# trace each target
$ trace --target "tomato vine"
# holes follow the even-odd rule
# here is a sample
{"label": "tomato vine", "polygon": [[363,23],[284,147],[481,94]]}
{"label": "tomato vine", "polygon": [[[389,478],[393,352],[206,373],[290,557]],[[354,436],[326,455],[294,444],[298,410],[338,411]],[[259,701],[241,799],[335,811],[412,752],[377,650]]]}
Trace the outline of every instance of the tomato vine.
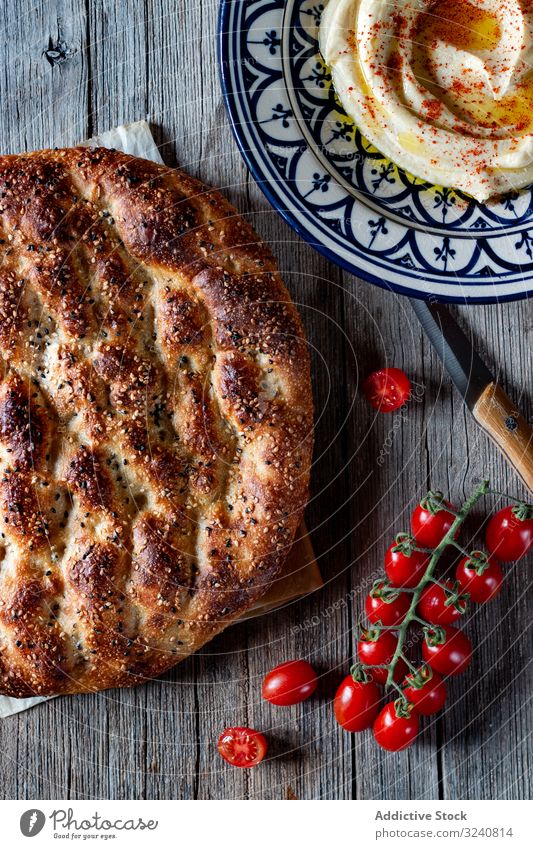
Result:
{"label": "tomato vine", "polygon": [[[490,489],[489,480],[483,480],[457,511],[439,492],[429,492],[417,507],[412,516],[413,537],[403,533],[398,535],[384,558],[388,580],[376,580],[366,602],[366,611],[371,624],[369,628],[359,626],[358,661],[351,669],[352,680],[362,687],[381,684],[396,691],[396,697],[380,711],[374,697],[374,735],[380,746],[397,750],[410,745],[416,737],[418,726],[417,714],[428,715],[442,709],[446,696],[446,686],[441,676],[455,675],[464,671],[472,660],[472,646],[466,634],[452,625],[465,612],[468,602],[486,603],[500,592],[503,575],[499,562],[494,557],[501,549],[508,561],[515,552],[517,560],[533,547],[533,508],[514,498],[515,507],[506,507],[490,518],[486,542],[490,555],[478,550],[467,552],[457,540],[463,524],[476,504],[488,494],[502,495]],[[457,568],[455,581],[448,578],[440,580],[435,574],[444,552],[451,546],[464,557]],[[416,667],[406,654],[406,637],[412,625],[423,631],[422,663]],[[368,709],[365,720],[368,728]],[[399,581],[391,580],[397,574]]]}

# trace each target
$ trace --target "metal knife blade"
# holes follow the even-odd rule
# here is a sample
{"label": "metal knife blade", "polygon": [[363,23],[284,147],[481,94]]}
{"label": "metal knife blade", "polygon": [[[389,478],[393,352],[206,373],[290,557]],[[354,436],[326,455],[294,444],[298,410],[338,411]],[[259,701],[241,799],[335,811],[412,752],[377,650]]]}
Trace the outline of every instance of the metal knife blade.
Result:
{"label": "metal knife blade", "polygon": [[533,429],[505,393],[475,350],[471,342],[458,325],[444,304],[411,299],[411,304],[425,332],[462,397],[476,420],[507,458],[529,490],[533,493]]}
{"label": "metal knife blade", "polygon": [[432,303],[416,299],[411,299],[412,306],[426,334],[444,365],[457,389],[463,397],[469,409],[473,411],[476,403],[488,385],[496,382],[492,374],[475,350],[471,342],[461,329],[444,304]]}

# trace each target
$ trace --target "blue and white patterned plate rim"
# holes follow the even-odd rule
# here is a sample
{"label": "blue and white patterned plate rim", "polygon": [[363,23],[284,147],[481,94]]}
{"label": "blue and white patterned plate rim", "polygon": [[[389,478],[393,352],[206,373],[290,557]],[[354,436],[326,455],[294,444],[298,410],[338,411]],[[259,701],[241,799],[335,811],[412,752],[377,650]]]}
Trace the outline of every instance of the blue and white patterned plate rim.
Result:
{"label": "blue and white patterned plate rim", "polygon": [[[490,303],[521,299],[533,294],[533,221],[526,220],[522,229],[513,234],[522,240],[505,245],[509,254],[524,248],[529,260],[524,265],[503,254],[502,246],[512,235],[500,230],[493,234],[476,231],[444,234],[410,226],[407,222],[398,221],[386,211],[377,221],[365,219],[368,214],[377,215],[376,211],[334,181],[334,190],[341,206],[349,196],[357,214],[349,216],[358,226],[360,218],[368,227],[373,224],[378,240],[378,250],[374,246],[374,234],[369,248],[353,239],[351,234],[326,228],[298,187],[298,180],[277,170],[273,163],[276,145],[261,138],[259,117],[247,96],[252,83],[246,81],[247,59],[246,29],[236,24],[246,12],[255,7],[254,21],[261,16],[273,16],[269,23],[281,24],[288,9],[310,13],[306,7],[312,0],[222,0],[219,9],[219,30],[218,51],[222,91],[237,144],[252,174],[270,203],[302,238],[330,260],[351,272],[379,286],[408,296],[445,302]],[[282,41],[275,28],[264,33],[268,38],[250,43],[259,45],[268,44],[269,37],[272,41],[267,69],[253,56],[251,66],[256,75],[265,74],[264,89],[293,107],[295,93],[287,91],[285,62],[280,50]],[[279,149],[297,150],[294,160],[306,157],[308,182],[320,175],[312,169],[322,164],[304,133],[294,139],[295,119],[290,131],[292,138],[288,143],[283,138]],[[459,255],[466,244],[472,255],[467,257],[463,276],[445,266],[449,256],[453,262],[459,245]],[[433,271],[434,254],[440,260],[444,254],[444,271]],[[390,258],[405,243],[407,247],[405,268],[403,256]],[[337,227],[337,221],[326,210],[325,221]],[[313,13],[324,4],[314,1]]]}

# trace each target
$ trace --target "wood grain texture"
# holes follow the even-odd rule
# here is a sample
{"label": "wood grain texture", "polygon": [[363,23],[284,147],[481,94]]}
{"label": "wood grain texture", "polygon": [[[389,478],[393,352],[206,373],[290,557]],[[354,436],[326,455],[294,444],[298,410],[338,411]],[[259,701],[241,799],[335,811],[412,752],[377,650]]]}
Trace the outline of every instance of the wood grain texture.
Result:
{"label": "wood grain texture", "polygon": [[[351,738],[335,725],[330,702],[336,685],[347,672],[353,652],[353,634],[369,584],[382,567],[384,551],[395,532],[407,527],[410,510],[429,485],[446,491],[456,502],[467,496],[479,478],[488,474],[495,488],[525,498],[527,494],[513,472],[461,403],[405,300],[346,275],[305,246],[269,207],[246,171],[231,135],[219,90],[215,44],[218,0],[128,2],[56,0],[36,5],[20,0],[16,9],[6,6],[4,54],[0,63],[0,92],[4,106],[0,129],[1,150],[7,152],[69,143],[127,120],[150,118],[167,164],[179,163],[196,176],[220,186],[271,244],[293,297],[298,300],[313,351],[317,427],[313,493],[307,520],[326,583],[321,593],[235,627],[165,677],[135,690],[55,700],[0,723],[2,795],[6,798],[286,798],[289,788],[299,798],[531,798],[533,774],[531,688],[532,641],[528,563],[511,569],[500,598],[470,614],[467,629],[478,649],[473,670],[451,684],[450,709],[425,726],[420,745],[397,755],[380,752],[366,734]],[[452,310],[526,420],[533,421],[531,305],[523,303]],[[321,673],[318,695],[300,706],[283,711],[260,701],[260,678],[273,664],[295,656],[309,657]],[[403,417],[376,416],[360,396],[360,383],[369,370],[386,363],[401,366],[417,381],[416,396]],[[214,744],[221,730],[229,723],[251,724],[269,732],[270,759],[255,771],[232,770],[218,759]],[[52,68],[43,53],[58,36],[60,23],[64,41],[74,52]],[[483,516],[479,512],[468,527],[473,535]]]}
{"label": "wood grain texture", "polygon": [[476,403],[473,412],[474,418],[500,448],[521,478],[529,492],[533,494],[533,430],[517,409],[515,405],[498,384],[490,383]]}

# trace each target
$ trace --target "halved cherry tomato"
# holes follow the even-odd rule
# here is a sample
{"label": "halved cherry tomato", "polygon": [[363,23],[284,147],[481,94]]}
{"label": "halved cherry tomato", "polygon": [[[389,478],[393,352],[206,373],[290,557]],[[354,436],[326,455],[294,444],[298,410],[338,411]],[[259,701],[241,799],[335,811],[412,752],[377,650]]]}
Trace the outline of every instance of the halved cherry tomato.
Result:
{"label": "halved cherry tomato", "polygon": [[399,534],[394,542],[387,551],[385,557],[385,572],[392,586],[397,587],[406,587],[411,588],[417,586],[425,572],[429,561],[428,555],[414,549],[417,542],[406,534]]}
{"label": "halved cherry tomato", "polygon": [[412,706],[404,708],[404,713],[399,706],[403,700],[399,699],[397,701],[387,703],[375,720],[373,728],[373,734],[378,744],[383,748],[389,751],[400,751],[412,745],[419,732],[419,719],[417,714],[412,710]]}
{"label": "halved cherry tomato", "polygon": [[416,713],[423,715],[431,715],[436,713],[444,707],[447,695],[446,685],[439,673],[424,665],[415,673],[410,673],[406,678],[404,684],[404,695],[414,706]]}
{"label": "halved cherry tomato", "polygon": [[220,754],[227,762],[236,767],[247,768],[257,765],[265,756],[268,744],[263,734],[247,727],[229,727],[223,732],[218,741],[218,750]]}
{"label": "halved cherry tomato", "polygon": [[367,617],[371,623],[375,624],[379,622],[386,626],[397,626],[402,622],[410,606],[412,600],[409,594],[396,591],[390,589],[386,582],[381,581],[376,583],[366,598],[365,608]]}
{"label": "halved cherry tomato", "polygon": [[336,693],[334,701],[334,709],[336,720],[347,732],[358,732],[371,727],[380,709],[381,693],[377,685],[372,681],[366,683],[355,681],[352,676],[348,674],[341,683]]}
{"label": "halved cherry tomato", "polygon": [[438,546],[449,531],[455,519],[454,515],[445,509],[437,509],[438,504],[449,507],[453,505],[446,501],[440,492],[430,493],[417,505],[412,515],[411,522],[412,531],[417,543],[420,547],[432,549]]}
{"label": "halved cherry tomato", "polygon": [[533,546],[533,507],[524,503],[520,503],[514,506],[508,506],[499,511],[491,517],[486,530],[486,544],[490,553],[496,556],[501,562],[509,562],[518,560],[527,554]]}
{"label": "halved cherry tomato", "polygon": [[[379,633],[372,629],[362,631],[358,643],[358,655],[361,663],[372,666],[388,664],[392,659],[398,644],[398,637],[392,631],[383,631]],[[384,668],[377,668],[367,670],[376,683],[385,684],[388,676],[388,670]],[[398,682],[404,679],[408,667],[400,657],[395,666],[394,681]]]}
{"label": "halved cherry tomato", "polygon": [[293,660],[278,665],[269,672],[264,679],[262,687],[262,695],[264,699],[277,706],[286,706],[300,703],[312,695],[316,690],[318,681],[316,673],[312,666],[305,660]]}
{"label": "halved cherry tomato", "polygon": [[467,607],[467,600],[464,595],[460,594],[460,587],[456,587],[454,581],[447,579],[443,582],[447,589],[435,583],[429,583],[423,590],[420,597],[417,611],[419,615],[429,623],[440,625],[452,624],[463,615]]}
{"label": "halved cherry tomato", "polygon": [[[460,674],[468,667],[472,659],[472,645],[466,634],[462,631],[448,625],[427,629],[422,646],[422,654],[424,661],[430,665],[432,669],[446,676],[452,676]],[[439,630],[444,632],[444,639],[441,643]]]}
{"label": "halved cherry tomato", "polygon": [[457,567],[456,576],[463,591],[469,593],[471,599],[477,603],[484,603],[496,597],[500,592],[503,581],[503,573],[500,565],[494,557],[490,557],[479,551],[474,551],[470,556],[462,559]]}
{"label": "halved cherry tomato", "polygon": [[411,384],[406,374],[400,369],[391,367],[380,369],[370,374],[363,383],[363,390],[367,399],[374,408],[382,412],[391,412],[399,408],[409,399],[411,391]]}

